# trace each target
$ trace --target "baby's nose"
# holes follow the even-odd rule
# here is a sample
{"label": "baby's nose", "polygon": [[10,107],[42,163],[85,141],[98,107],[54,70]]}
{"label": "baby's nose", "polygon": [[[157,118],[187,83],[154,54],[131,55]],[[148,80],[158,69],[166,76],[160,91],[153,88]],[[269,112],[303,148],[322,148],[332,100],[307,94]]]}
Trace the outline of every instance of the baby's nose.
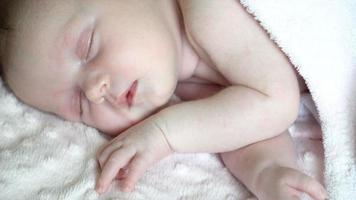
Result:
{"label": "baby's nose", "polygon": [[84,88],[84,92],[86,96],[89,100],[90,101],[96,104],[99,104],[101,103],[105,100],[104,96],[105,97],[107,93],[110,89],[110,79],[109,75],[98,75],[97,77],[93,77],[87,81]]}

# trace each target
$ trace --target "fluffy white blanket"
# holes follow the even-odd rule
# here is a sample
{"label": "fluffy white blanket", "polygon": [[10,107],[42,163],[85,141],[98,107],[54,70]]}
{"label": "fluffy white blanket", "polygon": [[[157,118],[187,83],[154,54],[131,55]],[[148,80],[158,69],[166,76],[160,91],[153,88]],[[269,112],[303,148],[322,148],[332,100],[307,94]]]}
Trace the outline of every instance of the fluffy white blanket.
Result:
{"label": "fluffy white blanket", "polygon": [[[51,200],[55,199],[66,200],[108,200],[112,199],[133,200],[149,199],[160,200],[174,199],[187,200],[214,200],[218,199],[237,200],[253,197],[226,169],[218,156],[214,154],[176,154],[163,160],[146,172],[144,176],[135,187],[135,191],[131,193],[121,193],[116,182],[108,193],[99,197],[94,188],[99,169],[95,158],[96,150],[108,140],[96,131],[81,124],[64,121],[54,116],[39,112],[21,103],[5,88],[0,78],[0,200]],[[320,126],[312,116],[308,114],[303,105],[298,121],[290,129],[294,137],[302,168],[306,173],[322,181],[323,157]]]}
{"label": "fluffy white blanket", "polygon": [[[95,130],[83,125],[64,121],[54,116],[39,112],[21,103],[5,88],[0,79],[0,200],[33,199],[74,199],[96,200],[121,199],[180,199],[185,200],[208,199],[245,199],[253,197],[243,186],[230,175],[216,154],[176,154],[163,160],[148,171],[136,186],[135,192],[126,194],[120,192],[115,184],[107,194],[99,197],[93,190],[98,173],[98,165],[95,159],[96,150],[108,140]],[[356,99],[356,82],[351,78],[355,77],[355,48],[355,26],[352,11],[356,6],[352,1],[292,0],[246,0],[242,2],[257,18],[290,58],[307,82],[320,114],[324,143],[319,140],[321,133],[318,123],[306,111],[305,107],[301,108],[299,119],[290,129],[294,137],[303,171],[323,181],[324,176],[331,199],[353,199],[356,195],[355,151]],[[323,161],[323,145],[325,149],[325,172]],[[308,98],[302,98],[307,102]]]}
{"label": "fluffy white blanket", "polygon": [[356,134],[356,1],[351,0],[240,0],[243,4],[256,18],[266,30],[270,33],[271,37],[289,57],[292,62],[306,81],[319,112],[322,129],[325,152],[325,182],[330,195],[330,199],[339,200],[350,200],[356,198],[356,147],[355,142]]}

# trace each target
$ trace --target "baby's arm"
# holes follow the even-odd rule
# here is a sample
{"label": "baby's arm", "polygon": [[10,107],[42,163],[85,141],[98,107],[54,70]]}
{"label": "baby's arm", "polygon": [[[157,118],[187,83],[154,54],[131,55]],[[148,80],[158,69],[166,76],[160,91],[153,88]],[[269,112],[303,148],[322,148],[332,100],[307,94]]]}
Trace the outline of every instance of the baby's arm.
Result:
{"label": "baby's arm", "polygon": [[158,124],[163,131],[172,149],[177,152],[209,152],[213,153],[229,151],[243,147],[252,143],[276,136],[288,128],[295,118],[294,114],[288,113],[297,108],[290,108],[290,102],[284,102],[278,101],[271,97],[268,97],[252,89],[242,86],[231,86],[208,98],[177,104],[167,108],[156,114],[155,118],[158,120]]}
{"label": "baby's arm", "polygon": [[284,131],[296,118],[299,106],[299,91],[297,78],[292,66],[282,52],[270,39],[254,19],[250,17],[237,1],[227,0],[222,1],[208,0],[179,1],[184,18],[188,37],[199,52],[204,61],[209,61],[214,64],[217,70],[230,82],[231,86],[210,97],[180,104],[162,110],[158,115],[161,122],[159,123],[173,149],[179,152],[221,152],[233,150],[250,144],[259,141],[276,136]]}

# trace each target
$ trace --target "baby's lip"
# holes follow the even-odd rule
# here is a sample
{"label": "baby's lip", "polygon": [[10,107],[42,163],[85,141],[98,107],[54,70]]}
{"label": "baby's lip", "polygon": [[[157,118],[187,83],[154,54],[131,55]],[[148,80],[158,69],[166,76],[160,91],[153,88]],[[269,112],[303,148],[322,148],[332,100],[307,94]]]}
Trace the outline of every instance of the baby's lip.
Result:
{"label": "baby's lip", "polygon": [[118,107],[121,107],[126,105],[130,108],[133,104],[134,102],[134,98],[136,93],[137,87],[137,80],[130,85],[126,91],[115,97],[116,96],[110,96],[112,95],[107,96],[107,100],[114,105]]}
{"label": "baby's lip", "polygon": [[134,103],[134,98],[136,94],[137,88],[137,83],[138,85],[137,79],[131,86],[126,93],[125,98],[126,96],[126,101],[129,107],[131,108],[131,107]]}

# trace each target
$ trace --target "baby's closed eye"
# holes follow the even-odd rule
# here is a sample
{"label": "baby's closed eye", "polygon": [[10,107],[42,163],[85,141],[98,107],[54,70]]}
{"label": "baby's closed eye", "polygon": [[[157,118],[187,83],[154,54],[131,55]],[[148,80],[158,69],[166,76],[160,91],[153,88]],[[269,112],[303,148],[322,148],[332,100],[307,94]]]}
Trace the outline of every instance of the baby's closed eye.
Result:
{"label": "baby's closed eye", "polygon": [[93,42],[94,34],[94,28],[92,27],[88,27],[90,28],[86,28],[81,34],[79,40],[77,44],[76,50],[76,54],[78,57],[82,62],[86,62],[89,60],[89,56],[91,52]]}

